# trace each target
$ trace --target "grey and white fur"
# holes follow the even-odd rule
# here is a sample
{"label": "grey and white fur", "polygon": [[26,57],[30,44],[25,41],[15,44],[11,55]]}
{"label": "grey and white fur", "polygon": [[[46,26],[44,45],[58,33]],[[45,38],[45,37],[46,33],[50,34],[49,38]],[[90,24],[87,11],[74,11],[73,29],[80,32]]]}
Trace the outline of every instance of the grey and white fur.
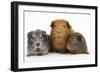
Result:
{"label": "grey and white fur", "polygon": [[37,29],[39,30],[34,31],[30,31],[27,35],[28,40],[27,41],[27,56],[38,55],[43,55],[48,54],[48,53],[50,49],[50,45],[49,41],[50,43],[49,35],[47,35],[45,31],[41,30]]}

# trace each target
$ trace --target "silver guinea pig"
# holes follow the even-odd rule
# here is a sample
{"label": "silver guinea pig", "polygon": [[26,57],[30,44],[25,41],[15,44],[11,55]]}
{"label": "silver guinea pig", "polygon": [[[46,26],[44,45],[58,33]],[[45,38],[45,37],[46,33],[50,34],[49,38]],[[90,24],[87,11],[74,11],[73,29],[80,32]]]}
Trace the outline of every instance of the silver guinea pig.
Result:
{"label": "silver guinea pig", "polygon": [[77,32],[76,33],[72,33],[69,37],[67,41],[66,49],[67,48],[69,52],[70,53],[75,54],[84,53],[88,54],[87,46],[86,41],[82,34],[81,34]]}
{"label": "silver guinea pig", "polygon": [[38,55],[38,56],[48,54],[48,53],[50,49],[50,43],[48,42],[50,42],[49,38],[49,34],[48,36],[45,31],[41,30],[35,30],[37,31],[32,31],[27,34],[27,39],[28,37],[27,44],[27,56]]}

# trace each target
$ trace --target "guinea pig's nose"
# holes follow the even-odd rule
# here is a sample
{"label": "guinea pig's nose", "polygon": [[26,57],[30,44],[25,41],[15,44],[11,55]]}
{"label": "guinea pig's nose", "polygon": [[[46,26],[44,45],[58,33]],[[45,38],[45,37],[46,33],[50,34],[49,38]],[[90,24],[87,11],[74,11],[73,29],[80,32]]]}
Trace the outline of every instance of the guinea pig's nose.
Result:
{"label": "guinea pig's nose", "polygon": [[61,33],[59,32],[57,32],[57,37],[60,38],[61,37]]}
{"label": "guinea pig's nose", "polygon": [[36,43],[36,46],[39,46],[40,44],[41,43]]}

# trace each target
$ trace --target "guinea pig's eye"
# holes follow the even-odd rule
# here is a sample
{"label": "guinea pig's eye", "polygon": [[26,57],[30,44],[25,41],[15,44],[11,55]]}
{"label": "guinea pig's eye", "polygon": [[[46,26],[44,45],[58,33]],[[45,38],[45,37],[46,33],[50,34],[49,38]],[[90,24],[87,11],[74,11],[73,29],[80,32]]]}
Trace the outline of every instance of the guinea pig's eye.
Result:
{"label": "guinea pig's eye", "polygon": [[32,37],[33,40],[35,37]]}
{"label": "guinea pig's eye", "polygon": [[65,25],[62,26],[65,28]]}
{"label": "guinea pig's eye", "polygon": [[31,40],[34,40],[35,37],[32,37]]}
{"label": "guinea pig's eye", "polygon": [[55,27],[55,26],[56,25],[52,26]]}
{"label": "guinea pig's eye", "polygon": [[73,43],[77,43],[78,42],[74,39],[73,38]]}
{"label": "guinea pig's eye", "polygon": [[43,40],[43,36],[41,36],[42,41]]}

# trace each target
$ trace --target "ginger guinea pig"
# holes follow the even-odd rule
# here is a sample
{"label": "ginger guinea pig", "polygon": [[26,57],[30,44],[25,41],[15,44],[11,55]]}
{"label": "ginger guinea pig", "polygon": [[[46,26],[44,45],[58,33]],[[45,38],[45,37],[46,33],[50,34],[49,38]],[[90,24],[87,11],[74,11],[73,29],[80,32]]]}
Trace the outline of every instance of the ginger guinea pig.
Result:
{"label": "ginger guinea pig", "polygon": [[51,26],[52,29],[51,30],[50,37],[52,45],[53,50],[57,52],[64,53],[68,52],[66,48],[66,40],[67,40],[69,35],[73,32],[74,32],[72,28],[71,30],[71,27],[68,21],[66,20],[61,19],[57,19],[57,20],[52,21]]}

